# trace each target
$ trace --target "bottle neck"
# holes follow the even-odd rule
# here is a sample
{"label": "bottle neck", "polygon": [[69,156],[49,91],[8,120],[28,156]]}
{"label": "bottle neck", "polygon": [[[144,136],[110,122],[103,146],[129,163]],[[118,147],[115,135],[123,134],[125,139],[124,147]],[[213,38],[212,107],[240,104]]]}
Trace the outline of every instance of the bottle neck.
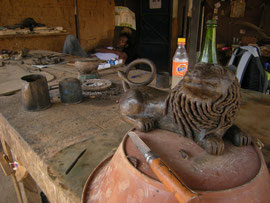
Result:
{"label": "bottle neck", "polygon": [[178,47],[183,48],[185,47],[185,43],[178,43]]}
{"label": "bottle neck", "polygon": [[217,62],[216,45],[216,25],[208,25],[207,28],[204,45],[202,52],[199,59],[199,62],[203,62],[208,63],[215,64],[219,63]]}

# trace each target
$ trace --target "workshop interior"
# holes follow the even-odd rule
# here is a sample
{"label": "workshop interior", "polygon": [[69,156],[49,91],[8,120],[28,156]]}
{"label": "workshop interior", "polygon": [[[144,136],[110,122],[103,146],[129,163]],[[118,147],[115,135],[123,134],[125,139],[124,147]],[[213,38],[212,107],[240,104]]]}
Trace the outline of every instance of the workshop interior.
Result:
{"label": "workshop interior", "polygon": [[209,203],[270,202],[270,20],[270,2],[266,0],[82,0],[25,0],[21,1],[1,0],[0,20],[0,203],[132,203]]}

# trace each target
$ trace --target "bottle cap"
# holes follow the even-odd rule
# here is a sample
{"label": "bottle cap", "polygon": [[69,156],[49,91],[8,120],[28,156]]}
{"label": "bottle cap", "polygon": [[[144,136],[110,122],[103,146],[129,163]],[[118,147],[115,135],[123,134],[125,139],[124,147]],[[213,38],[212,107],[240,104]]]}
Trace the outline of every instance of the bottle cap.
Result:
{"label": "bottle cap", "polygon": [[184,38],[178,38],[178,43],[185,43],[186,41],[186,39]]}

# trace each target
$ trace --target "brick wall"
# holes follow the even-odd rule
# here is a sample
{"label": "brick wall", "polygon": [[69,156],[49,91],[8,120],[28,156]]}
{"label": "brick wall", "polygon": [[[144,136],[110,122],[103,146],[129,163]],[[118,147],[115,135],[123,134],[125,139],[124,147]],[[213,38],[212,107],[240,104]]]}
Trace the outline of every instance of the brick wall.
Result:
{"label": "brick wall", "polygon": [[[68,31],[68,33],[75,35],[75,22],[73,0],[6,0],[2,0],[0,4],[0,26],[11,25],[21,23],[25,18],[32,17],[37,22],[51,26],[61,26]],[[78,0],[79,26],[80,29],[81,43],[84,49],[92,49],[98,45],[104,45],[112,42],[114,26],[114,0]],[[53,49],[53,51],[62,49],[63,41],[62,39],[61,43],[55,43],[55,48],[50,45],[49,49]],[[35,40],[35,45],[31,45],[31,47],[35,47],[35,49],[39,49],[39,47],[47,47],[43,45],[36,44]],[[13,43],[17,42],[15,37]],[[43,40],[41,43],[45,43]]]}

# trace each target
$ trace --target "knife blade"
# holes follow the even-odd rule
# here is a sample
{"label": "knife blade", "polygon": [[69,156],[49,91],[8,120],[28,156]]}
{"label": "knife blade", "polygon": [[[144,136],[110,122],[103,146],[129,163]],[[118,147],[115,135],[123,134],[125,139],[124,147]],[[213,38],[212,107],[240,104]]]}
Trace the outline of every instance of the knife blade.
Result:
{"label": "knife blade", "polygon": [[149,147],[137,136],[135,132],[131,131],[128,134],[129,136],[132,140],[143,155],[151,151]]}
{"label": "knife blade", "polygon": [[131,131],[127,133],[131,139],[136,146],[139,150],[144,156],[147,162],[152,170],[158,178],[164,185],[168,190],[168,191],[172,193],[178,201],[179,202],[199,202],[199,194],[192,190],[186,185],[184,183],[172,169],[168,167],[166,163],[162,160],[154,153],[151,150],[135,132]]}

